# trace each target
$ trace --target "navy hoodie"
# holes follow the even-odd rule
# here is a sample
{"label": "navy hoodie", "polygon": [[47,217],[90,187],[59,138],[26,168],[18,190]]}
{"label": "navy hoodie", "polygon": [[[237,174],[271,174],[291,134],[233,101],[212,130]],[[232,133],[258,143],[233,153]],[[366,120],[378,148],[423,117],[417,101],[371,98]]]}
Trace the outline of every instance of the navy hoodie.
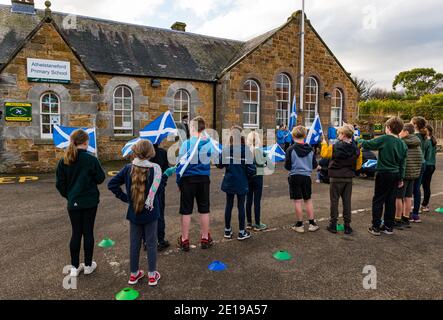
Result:
{"label": "navy hoodie", "polygon": [[303,144],[295,143],[286,151],[285,169],[290,171],[290,175],[297,175],[306,176],[310,177],[312,173],[313,169],[317,168],[318,164],[315,156],[313,148],[308,144]]}
{"label": "navy hoodie", "polygon": [[[232,146],[224,148],[219,160],[219,164],[216,166],[220,169],[226,168],[226,172],[221,187],[222,191],[228,194],[244,195],[248,193],[248,179],[256,174],[256,167],[253,163],[253,156],[249,148],[244,145],[239,146]],[[237,160],[236,157],[240,157]]]}
{"label": "navy hoodie", "polygon": [[[131,194],[132,178],[131,174],[132,168],[132,164],[128,164],[114,177],[111,180],[108,184],[108,189],[120,200],[128,204],[127,216],[126,218],[132,223],[139,225],[148,224],[157,220],[160,215],[160,205],[158,196],[164,191],[167,177],[163,176],[158,190],[155,197],[154,204],[154,208],[151,212],[144,208],[142,212],[138,214],[136,214],[133,206]],[[149,171],[149,177],[146,182],[145,197],[147,198],[150,188],[153,182],[154,170],[152,167]],[[125,184],[126,190],[126,194],[120,187]]]}

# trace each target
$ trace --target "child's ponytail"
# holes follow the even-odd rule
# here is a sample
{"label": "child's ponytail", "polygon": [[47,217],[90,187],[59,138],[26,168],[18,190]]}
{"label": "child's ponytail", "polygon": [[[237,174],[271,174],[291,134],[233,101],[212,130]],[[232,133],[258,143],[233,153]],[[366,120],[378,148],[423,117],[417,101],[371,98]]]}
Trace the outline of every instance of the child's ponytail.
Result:
{"label": "child's ponytail", "polygon": [[81,130],[76,130],[71,134],[70,139],[70,143],[68,147],[65,152],[64,159],[63,157],[64,164],[69,166],[73,164],[77,159],[78,155],[78,145],[81,145],[89,141],[89,137],[87,133],[85,131]]}

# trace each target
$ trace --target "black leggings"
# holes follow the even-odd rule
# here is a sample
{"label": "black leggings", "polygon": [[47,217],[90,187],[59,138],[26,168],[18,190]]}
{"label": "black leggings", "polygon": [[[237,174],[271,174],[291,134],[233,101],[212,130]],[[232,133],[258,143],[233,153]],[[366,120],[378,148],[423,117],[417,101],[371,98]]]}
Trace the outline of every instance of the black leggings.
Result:
{"label": "black leggings", "polygon": [[71,263],[72,267],[78,268],[80,264],[80,257],[81,241],[83,236],[84,244],[85,262],[85,266],[91,266],[92,264],[93,254],[95,242],[94,237],[94,226],[97,210],[97,206],[96,208],[77,210],[69,210],[69,216],[71,221],[72,229],[72,235],[70,243]]}
{"label": "black leggings", "polygon": [[432,165],[427,165],[423,176],[422,183],[424,191],[424,200],[422,204],[423,208],[428,206],[430,202],[431,192],[431,184],[433,175],[436,169],[436,167]]}

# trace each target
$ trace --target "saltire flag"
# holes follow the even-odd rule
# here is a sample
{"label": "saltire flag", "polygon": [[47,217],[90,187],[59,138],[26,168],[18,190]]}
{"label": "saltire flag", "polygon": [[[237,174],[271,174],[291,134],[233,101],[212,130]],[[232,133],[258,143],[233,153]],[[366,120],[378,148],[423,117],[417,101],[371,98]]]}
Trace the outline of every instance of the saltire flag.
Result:
{"label": "saltire flag", "polygon": [[122,152],[123,156],[126,157],[132,153],[132,146],[141,140],[147,140],[151,141],[154,145],[159,144],[166,138],[170,135],[177,135],[178,131],[173,117],[169,110],[161,115],[153,121],[140,131],[140,137],[130,141],[123,147]]}
{"label": "saltire flag", "polygon": [[223,148],[222,144],[217,141],[211,137],[208,133],[204,132],[203,136],[208,139],[210,140],[211,148],[211,150],[215,153],[221,154],[223,152]]}
{"label": "saltire flag", "polygon": [[180,158],[176,167],[176,170],[177,182],[180,180],[183,175],[198,151],[199,146],[202,138],[200,137],[195,144],[193,148],[189,150]]}
{"label": "saltire flag", "polygon": [[267,155],[270,160],[274,163],[280,162],[284,162],[285,160],[286,154],[284,150],[277,144],[273,145],[275,146],[271,146],[263,148],[264,153]]}
{"label": "saltire flag", "polygon": [[306,138],[306,142],[310,145],[317,145],[320,141],[320,139],[323,134],[322,126],[321,123],[319,115],[317,114],[313,123],[309,131],[308,137]]}
{"label": "saltire flag", "polygon": [[291,113],[289,119],[288,129],[291,133],[297,124],[297,107],[296,96],[294,95],[292,107]]}
{"label": "saltire flag", "polygon": [[377,165],[378,161],[376,160],[369,160],[364,164],[363,164],[362,168],[367,169],[371,168],[375,168]]}
{"label": "saltire flag", "polygon": [[56,147],[60,149],[65,149],[69,146],[70,142],[70,135],[75,131],[80,129],[86,132],[89,136],[89,145],[87,151],[97,155],[97,145],[96,132],[96,128],[83,128],[67,127],[56,125],[54,125],[53,130],[53,140]]}

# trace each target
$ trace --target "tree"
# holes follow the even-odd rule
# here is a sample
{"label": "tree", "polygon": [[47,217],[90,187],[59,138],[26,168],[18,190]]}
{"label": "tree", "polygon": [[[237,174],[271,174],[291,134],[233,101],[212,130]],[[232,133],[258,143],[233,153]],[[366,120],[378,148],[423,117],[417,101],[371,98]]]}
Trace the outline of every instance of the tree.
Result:
{"label": "tree", "polygon": [[396,90],[397,86],[401,86],[405,89],[408,96],[417,97],[421,97],[426,94],[430,94],[435,93],[442,83],[443,79],[443,73],[438,73],[432,68],[417,68],[409,71],[404,71],[397,75],[393,83],[393,89]]}
{"label": "tree", "polygon": [[357,87],[357,89],[359,93],[359,101],[366,101],[370,98],[371,94],[372,91],[376,83],[372,80],[361,79],[357,77],[354,77],[353,79]]}

